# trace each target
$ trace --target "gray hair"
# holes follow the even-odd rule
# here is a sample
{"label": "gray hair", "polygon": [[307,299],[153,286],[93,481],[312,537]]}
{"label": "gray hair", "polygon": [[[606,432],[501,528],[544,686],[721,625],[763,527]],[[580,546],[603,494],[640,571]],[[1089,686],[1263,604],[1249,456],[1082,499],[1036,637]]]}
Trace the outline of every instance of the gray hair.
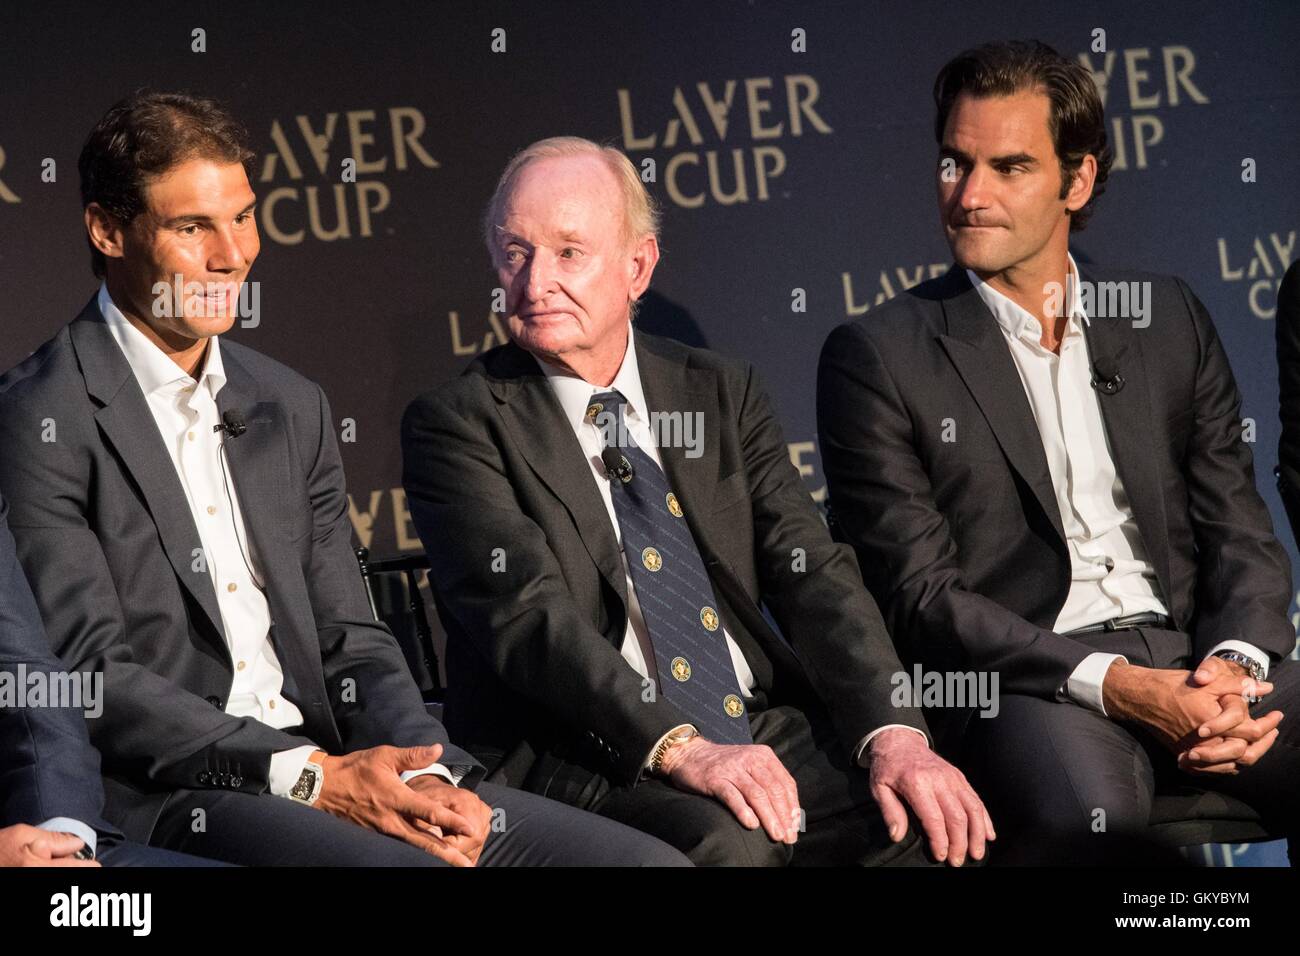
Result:
{"label": "gray hair", "polygon": [[594,155],[602,159],[617,179],[623,198],[623,227],[625,240],[631,244],[649,234],[658,239],[660,220],[660,208],[646,188],[630,159],[620,150],[612,146],[604,146],[582,137],[561,136],[543,139],[533,143],[514,155],[504,170],[488,205],[483,220],[483,236],[494,261],[496,256],[496,231],[499,225],[502,208],[517,177],[526,166],[541,159],[586,155]]}

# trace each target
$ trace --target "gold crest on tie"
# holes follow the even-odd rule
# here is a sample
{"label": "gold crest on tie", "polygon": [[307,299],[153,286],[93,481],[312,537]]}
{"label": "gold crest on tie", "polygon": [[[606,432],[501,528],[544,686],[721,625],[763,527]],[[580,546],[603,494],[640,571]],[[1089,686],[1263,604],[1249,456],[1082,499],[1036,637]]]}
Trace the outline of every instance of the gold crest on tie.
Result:
{"label": "gold crest on tie", "polygon": [[646,547],[642,553],[642,559],[644,567],[651,572],[657,572],[662,566],[662,558],[658,551],[652,547]]}
{"label": "gold crest on tie", "polygon": [[671,663],[671,671],[675,679],[680,682],[684,682],[690,679],[691,673],[691,668],[688,661],[682,657],[675,657]]}
{"label": "gold crest on tie", "polygon": [[587,407],[585,418],[589,421],[594,421],[596,417],[602,411],[604,407],[602,403],[593,403]]}
{"label": "gold crest on tie", "polygon": [[737,718],[743,715],[744,711],[743,705],[740,699],[737,695],[732,694],[724,698],[723,705],[725,711],[727,715],[733,718]]}
{"label": "gold crest on tie", "polygon": [[683,516],[683,512],[677,499],[674,493],[670,492],[666,494],[666,504],[669,511],[672,515],[679,518]]}
{"label": "gold crest on tie", "polygon": [[715,610],[708,606],[701,608],[700,617],[703,626],[710,631],[714,631],[717,629],[719,622],[718,616]]}

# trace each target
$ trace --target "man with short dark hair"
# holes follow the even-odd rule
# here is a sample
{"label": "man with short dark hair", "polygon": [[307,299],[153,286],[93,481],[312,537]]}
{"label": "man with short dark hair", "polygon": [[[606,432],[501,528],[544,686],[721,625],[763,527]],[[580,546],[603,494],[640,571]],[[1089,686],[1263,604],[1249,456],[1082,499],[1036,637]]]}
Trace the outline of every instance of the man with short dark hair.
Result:
{"label": "man with short dark hair", "polygon": [[237,300],[260,248],[248,171],[253,156],[237,123],[213,101],[174,93],[144,93],[115,105],[91,134],[80,159],[85,223],[102,286],[77,318],[0,381],[0,487],[11,501],[13,533],[51,640],[68,667],[104,673],[104,715],[91,723],[91,738],[103,753],[108,819],[138,841],[245,864],[352,865],[686,863],[679,854],[637,832],[520,791],[479,783],[483,768],[428,714],[391,633],[372,620],[353,553],[343,471],[328,404],[320,387],[251,348],[219,339],[237,317]]}
{"label": "man with short dark hair", "polygon": [[943,225],[957,265],[946,275],[915,287],[865,318],[836,328],[823,349],[818,382],[818,422],[833,515],[843,537],[853,544],[904,660],[944,674],[971,668],[1000,675],[997,715],[946,720],[945,746],[969,769],[1004,830],[998,860],[1030,862],[1095,862],[1138,858],[1147,851],[1153,795],[1168,786],[1193,783],[1244,798],[1286,833],[1296,829],[1295,788],[1300,772],[1297,727],[1279,720],[1296,703],[1299,668],[1283,662],[1295,646],[1289,564],[1254,485],[1250,449],[1241,436],[1240,397],[1210,317],[1185,283],[1175,278],[1081,267],[1068,251],[1068,237],[1091,213],[1111,165],[1101,104],[1090,73],[1040,43],[995,43],[965,52],[944,67],[935,83],[938,198]]}

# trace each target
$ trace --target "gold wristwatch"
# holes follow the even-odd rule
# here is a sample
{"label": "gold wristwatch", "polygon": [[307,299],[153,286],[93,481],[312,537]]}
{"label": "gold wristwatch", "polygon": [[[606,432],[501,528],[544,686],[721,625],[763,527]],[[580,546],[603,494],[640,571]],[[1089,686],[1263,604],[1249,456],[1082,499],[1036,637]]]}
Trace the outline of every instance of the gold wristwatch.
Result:
{"label": "gold wristwatch", "polygon": [[649,763],[649,772],[653,774],[660,772],[663,760],[669,749],[684,743],[699,735],[698,731],[693,725],[685,724],[674,728],[663,737],[655,748],[651,755]]}

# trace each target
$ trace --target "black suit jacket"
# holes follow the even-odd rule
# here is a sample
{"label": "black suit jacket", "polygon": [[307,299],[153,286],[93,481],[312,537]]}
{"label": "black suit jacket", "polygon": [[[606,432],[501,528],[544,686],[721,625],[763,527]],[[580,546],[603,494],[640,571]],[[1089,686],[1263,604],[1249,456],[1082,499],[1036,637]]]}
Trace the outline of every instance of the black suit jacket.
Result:
{"label": "black suit jacket", "polygon": [[[22,823],[36,825],[56,816],[77,819],[106,836],[121,836],[101,818],[104,801],[99,755],[90,744],[82,711],[65,707],[35,706],[0,707],[0,828]],[[15,553],[13,538],[7,524],[8,504],[0,497],[0,670],[16,682],[22,665],[26,674],[52,674],[64,669],[49,648],[37,607]]]}
{"label": "black suit jacket", "polygon": [[443,743],[445,763],[473,765],[472,757],[449,745],[443,726],[427,714],[392,634],[372,620],[353,552],[343,470],[325,396],[319,387],[285,366],[236,343],[221,341],[227,381],[217,397],[220,411],[240,410],[248,423],[247,433],[227,443],[230,469],[253,548],[260,557],[272,621],[271,638],[284,673],[284,692],[304,713],[302,731],[292,733],[223,711],[234,676],[211,576],[195,564],[202,545],[180,482],[140,387],[92,298],[79,317],[0,381],[0,488],[11,502],[11,528],[54,648],[70,667],[104,671],[105,711],[90,727],[90,737],[103,755],[108,817],[136,841],[146,841],[167,794],[178,788],[222,788],[250,793],[266,792],[271,754],[312,742],[334,755],[381,744],[401,746]]}
{"label": "black suit jacket", "polygon": [[[633,787],[654,743],[686,718],[666,697],[645,701],[642,680],[620,655],[627,619],[624,570],[615,534],[588,461],[543,372],[528,353],[509,343],[483,354],[457,379],[413,401],[403,420],[404,481],[414,521],[430,555],[431,583],[448,635],[448,726],[508,782],[546,791],[535,779],[565,760]],[[664,465],[709,573],[724,624],[741,649],[767,702],[825,707],[847,748],[884,723],[905,723],[924,729],[919,712],[890,706],[890,677],[900,668],[877,608],[864,588],[851,549],[834,543],[794,467],[771,405],[749,365],[637,331],[634,338],[646,401],[652,410],[704,414],[703,454],[691,460],[682,448],[661,448]],[[504,549],[505,572],[492,570],[496,548]],[[783,633],[774,632],[759,606],[765,604]],[[803,548],[807,570],[796,570],[798,548]]]}
{"label": "black suit jacket", "polygon": [[1300,542],[1300,259],[1290,265],[1280,285],[1276,313],[1275,329],[1279,375],[1279,405],[1281,428],[1278,453],[1278,485],[1294,536]]}
{"label": "black suit jacket", "polygon": [[[1003,332],[961,268],[905,292],[874,313],[835,329],[823,349],[818,378],[818,429],[833,511],[842,534],[856,548],[866,581],[882,606],[894,637],[907,659],[999,671],[1001,691],[1051,697],[1092,647],[1051,630],[1070,586],[1069,557],[1041,438]],[[1291,652],[1296,638],[1287,616],[1292,589],[1289,562],[1273,533],[1270,517],[1255,487],[1250,446],[1243,439],[1239,392],[1207,310],[1180,279],[1140,273],[1098,272],[1080,266],[1084,280],[1151,282],[1150,326],[1136,329],[1128,319],[1096,318],[1084,326],[1091,357],[1118,368],[1126,383],[1115,395],[1098,395],[1109,444],[1163,599],[1181,635],[1148,631],[1146,663],[1158,666],[1202,655],[1222,639],[1248,640],[1277,660]],[[955,428],[955,441],[944,441],[949,421]]]}

